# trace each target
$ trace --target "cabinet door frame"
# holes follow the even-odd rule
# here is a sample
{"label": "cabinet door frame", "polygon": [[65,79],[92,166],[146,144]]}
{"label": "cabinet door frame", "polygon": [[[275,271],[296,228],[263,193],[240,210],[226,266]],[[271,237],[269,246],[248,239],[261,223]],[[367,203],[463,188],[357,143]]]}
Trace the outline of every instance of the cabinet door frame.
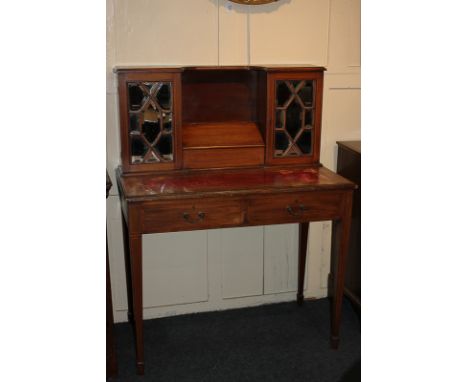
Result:
{"label": "cabinet door frame", "polygon": [[[118,78],[119,107],[120,111],[121,156],[123,172],[136,172],[166,170],[178,169],[182,167],[182,152],[181,115],[181,78],[180,73],[174,72],[120,72]],[[172,109],[173,117],[172,121],[173,149],[173,161],[169,162],[145,163],[131,164],[131,150],[129,124],[128,97],[128,83],[136,81],[159,82],[170,82],[172,85]]]}
{"label": "cabinet door frame", "polygon": [[[268,74],[267,83],[267,123],[266,146],[266,154],[265,163],[268,165],[301,164],[311,164],[315,166],[320,166],[320,151],[321,129],[323,94],[323,71],[316,72],[277,72]],[[276,82],[282,80],[286,81],[309,80],[316,81],[315,102],[315,111],[313,117],[313,142],[311,155],[284,157],[274,157],[275,145],[276,101]]]}

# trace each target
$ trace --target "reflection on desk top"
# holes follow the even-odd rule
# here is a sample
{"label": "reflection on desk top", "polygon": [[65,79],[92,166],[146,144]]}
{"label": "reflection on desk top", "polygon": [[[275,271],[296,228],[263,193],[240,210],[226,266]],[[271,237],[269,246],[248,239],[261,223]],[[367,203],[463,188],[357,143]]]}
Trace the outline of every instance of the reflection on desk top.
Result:
{"label": "reflection on desk top", "polygon": [[354,189],[355,184],[323,167],[318,168],[302,167],[276,167],[272,168],[237,169],[233,170],[211,170],[170,172],[164,173],[131,174],[122,176],[118,168],[117,177],[119,181],[121,190],[128,201],[150,200],[175,197],[175,198],[199,196],[222,195],[234,195],[297,191],[302,190],[306,191],[340,189]]}

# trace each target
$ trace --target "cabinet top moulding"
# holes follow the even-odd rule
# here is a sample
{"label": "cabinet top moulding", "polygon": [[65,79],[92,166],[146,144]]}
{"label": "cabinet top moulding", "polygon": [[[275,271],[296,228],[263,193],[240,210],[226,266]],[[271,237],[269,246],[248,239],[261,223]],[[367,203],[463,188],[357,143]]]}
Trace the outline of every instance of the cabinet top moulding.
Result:
{"label": "cabinet top moulding", "polygon": [[141,71],[144,72],[155,72],[153,73],[164,72],[166,73],[171,72],[175,73],[192,70],[260,70],[268,72],[300,72],[305,71],[309,72],[314,71],[326,71],[325,67],[320,66],[301,64],[303,65],[293,64],[289,64],[285,65],[262,65],[240,66],[184,66],[144,65],[118,66],[114,67],[114,73],[120,73]]}

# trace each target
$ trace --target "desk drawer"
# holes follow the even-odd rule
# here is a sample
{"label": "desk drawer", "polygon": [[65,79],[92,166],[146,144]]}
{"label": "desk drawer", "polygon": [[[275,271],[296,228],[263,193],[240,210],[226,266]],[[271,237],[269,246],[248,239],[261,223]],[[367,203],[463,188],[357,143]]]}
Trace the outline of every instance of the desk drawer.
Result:
{"label": "desk drawer", "polygon": [[339,218],[341,214],[343,196],[341,192],[321,192],[316,191],[305,193],[290,193],[260,196],[251,198],[249,202],[248,213],[248,223],[252,225],[275,224],[283,223],[304,222],[320,220],[330,220]]}
{"label": "desk drawer", "polygon": [[226,227],[242,225],[244,221],[244,215],[241,200],[215,199],[208,199],[194,199],[186,200],[154,202],[154,204],[148,205],[142,210],[143,233],[184,231],[191,230]]}

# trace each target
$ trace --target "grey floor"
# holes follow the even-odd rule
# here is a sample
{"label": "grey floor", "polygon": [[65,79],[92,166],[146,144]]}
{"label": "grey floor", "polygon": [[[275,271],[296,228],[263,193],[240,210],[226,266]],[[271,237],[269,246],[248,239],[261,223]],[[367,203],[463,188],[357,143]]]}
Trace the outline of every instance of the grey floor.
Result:
{"label": "grey floor", "polygon": [[294,302],[218,312],[196,314],[144,321],[145,351],[145,376],[136,376],[133,334],[129,323],[117,324],[115,328],[116,345],[119,373],[115,381],[156,381],[160,382],[211,381],[268,381],[348,382],[360,380],[360,319],[347,300],[344,305],[341,332],[341,343],[338,350],[329,349],[329,300],[306,301],[302,307],[298,307]]}

